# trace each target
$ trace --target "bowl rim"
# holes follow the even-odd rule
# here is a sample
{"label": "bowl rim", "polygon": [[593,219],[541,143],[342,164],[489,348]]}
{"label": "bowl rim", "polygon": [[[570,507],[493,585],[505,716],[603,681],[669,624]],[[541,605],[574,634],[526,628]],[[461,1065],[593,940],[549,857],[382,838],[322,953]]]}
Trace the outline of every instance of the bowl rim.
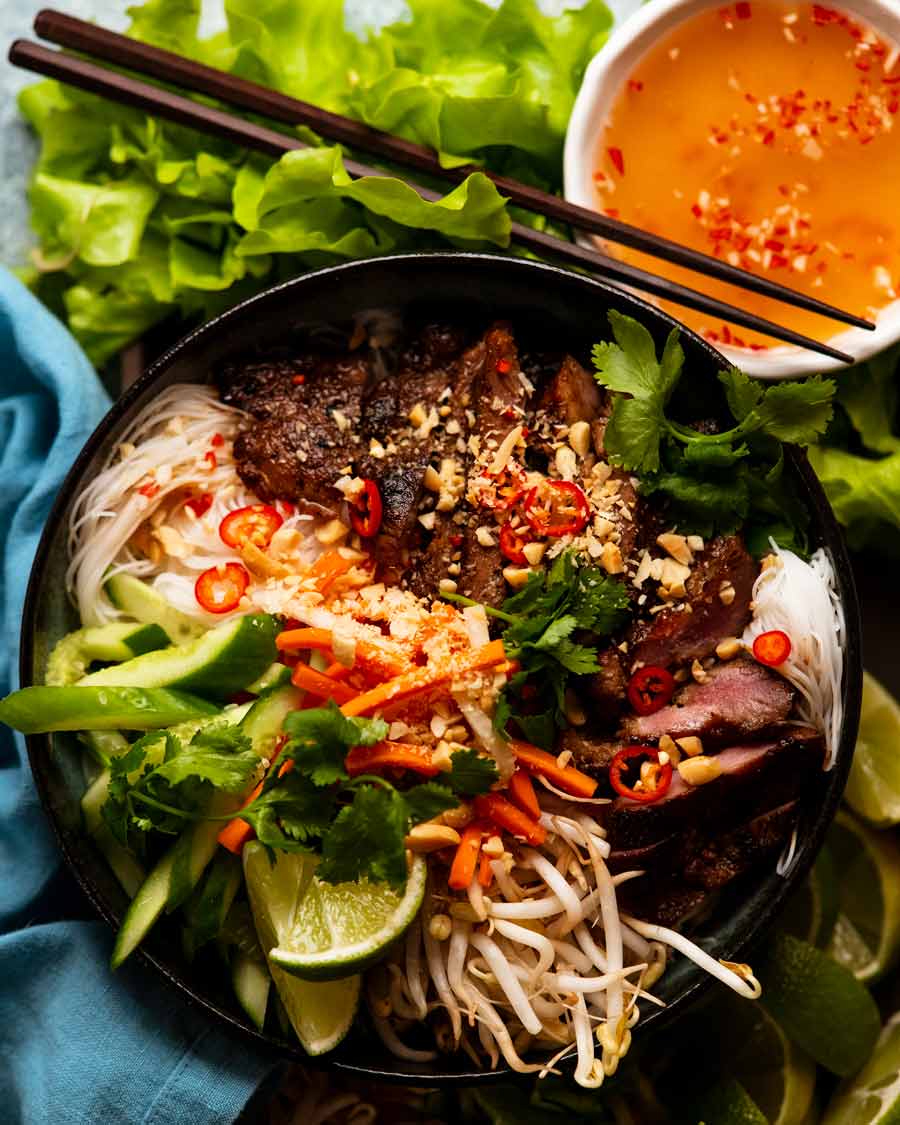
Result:
{"label": "bowl rim", "polygon": [[[568,122],[564,148],[564,196],[568,201],[592,210],[597,208],[596,192],[591,178],[598,139],[611,107],[636,62],[665,35],[700,12],[721,7],[721,0],[652,0],[618,26],[588,64]],[[785,343],[761,352],[721,345],[718,349],[729,361],[755,377],[773,380],[840,371],[849,364]],[[854,364],[866,361],[900,339],[900,298],[878,310],[875,331],[842,327],[826,342],[855,356]],[[842,0],[838,7],[873,27],[878,33],[900,46],[900,9],[895,0]],[[604,244],[600,237],[581,234],[578,241],[594,249]],[[698,274],[700,289],[704,281]]]}
{"label": "bowl rim", "polygon": [[[30,573],[22,615],[19,667],[20,685],[32,683],[35,655],[35,628],[42,589],[56,531],[75,496],[81,477],[107,438],[143,396],[182,354],[261,304],[279,300],[282,295],[346,273],[440,265],[450,270],[519,271],[535,275],[535,282],[574,284],[602,295],[612,304],[621,300],[664,326],[677,328],[716,365],[723,365],[722,356],[712,345],[645,300],[598,279],[541,262],[495,253],[451,251],[423,251],[356,260],[310,271],[254,295],[187,333],[157,358],[113,404],[83,446],[58,491],[41,536]],[[751,924],[722,954],[732,959],[765,936],[792,887],[809,871],[839,804],[851,763],[859,717],[862,688],[861,621],[856,588],[844,537],[820,484],[803,452],[792,450],[790,458],[807,491],[810,513],[834,564],[846,617],[845,672],[843,689],[844,719],[836,763],[823,785],[826,793],[788,875],[752,918]],[[139,945],[135,955],[180,991],[184,998],[219,1023],[279,1057],[374,1080],[432,1086],[515,1080],[518,1076],[503,1066],[494,1071],[470,1069],[442,1070],[415,1069],[399,1060],[396,1068],[353,1062],[337,1053],[311,1058],[298,1046],[259,1031],[220,1004],[154,952]],[[115,930],[122,916],[91,876],[85,847],[70,845],[52,801],[48,766],[51,735],[25,736],[30,765],[40,800],[66,864],[97,913]],[[711,984],[711,977],[698,970],[687,985],[664,1009],[653,1008],[642,1020],[645,1035],[659,1025],[669,1026],[673,1015],[690,1007]]]}

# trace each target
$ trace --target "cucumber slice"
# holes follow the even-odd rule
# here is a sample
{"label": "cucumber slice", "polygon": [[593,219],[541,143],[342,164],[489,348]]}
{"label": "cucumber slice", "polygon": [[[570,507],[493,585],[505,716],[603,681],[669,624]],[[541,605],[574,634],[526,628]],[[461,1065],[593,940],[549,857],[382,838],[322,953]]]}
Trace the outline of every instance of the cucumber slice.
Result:
{"label": "cucumber slice", "polygon": [[171,687],[222,700],[244,689],[264,672],[276,658],[275,636],[279,627],[274,617],[266,614],[252,614],[226,622],[193,641],[158,652],[147,653],[122,664],[111,666],[90,674],[79,681],[79,686],[96,686],[113,685],[152,688]]}
{"label": "cucumber slice", "polygon": [[92,758],[103,766],[107,766],[112,758],[117,757],[128,749],[129,744],[120,731],[113,730],[105,731],[85,731],[79,734],[79,740],[88,750]]}
{"label": "cucumber slice", "polygon": [[265,963],[251,957],[239,950],[235,950],[233,954],[231,977],[234,992],[240,1006],[258,1030],[262,1031],[265,1020],[272,980]]}
{"label": "cucumber slice", "polygon": [[[140,943],[165,909],[173,909],[185,900],[196,885],[216,852],[222,821],[208,820],[192,824],[160,860],[143,884],[126,914],[116,939],[111,962],[113,968],[118,967]],[[268,694],[249,706],[241,722],[242,728],[251,740],[254,748],[263,758],[265,749],[273,747],[280,732],[284,717],[299,701],[300,695],[290,684]],[[221,793],[213,795],[208,811],[210,817],[225,815],[237,806],[237,798]]]}
{"label": "cucumber slice", "polygon": [[[218,846],[217,837],[222,826],[220,820],[198,821],[189,827],[159,861],[139,889],[126,913],[116,939],[110,965],[114,970],[130,955],[156,922],[166,907],[177,905],[195,885],[214,856]],[[227,806],[219,796],[211,802],[210,815],[221,815],[233,809],[233,798],[228,798]]]}
{"label": "cucumber slice", "polygon": [[186,956],[192,960],[198,949],[217,937],[243,880],[241,860],[223,849],[214,858],[202,884],[186,904],[184,909],[186,924],[183,941]]}
{"label": "cucumber slice", "polygon": [[101,824],[93,835],[94,841],[128,897],[132,900],[147,878],[146,869],[132,853],[117,841],[105,824]]}
{"label": "cucumber slice", "polygon": [[284,720],[291,711],[296,710],[302,701],[303,694],[291,684],[286,684],[271,691],[252,704],[242,723],[242,730],[251,740],[254,749],[261,758],[274,759],[277,741],[282,733]]}
{"label": "cucumber slice", "polygon": [[45,684],[53,686],[73,684],[84,676],[93,661],[112,662],[127,661],[139,655],[169,646],[171,642],[165,631],[158,624],[138,624],[127,622],[80,629],[68,634],[59,641],[50,654],[45,675]]}
{"label": "cucumber slice", "polygon": [[280,662],[275,662],[256,680],[247,687],[247,691],[258,696],[262,695],[274,688],[279,687],[289,682],[291,678],[291,669]]}
{"label": "cucumber slice", "polygon": [[60,731],[109,730],[152,730],[189,720],[218,714],[218,708],[210,702],[185,693],[157,688],[94,686],[75,685],[62,687],[42,686],[27,687],[11,694],[0,702],[0,722],[26,734]]}
{"label": "cucumber slice", "polygon": [[203,622],[171,606],[163,596],[143,581],[127,573],[121,573],[109,578],[105,585],[106,592],[113,604],[124,613],[140,622],[159,625],[171,638],[174,643],[180,644],[203,634],[207,629]]}

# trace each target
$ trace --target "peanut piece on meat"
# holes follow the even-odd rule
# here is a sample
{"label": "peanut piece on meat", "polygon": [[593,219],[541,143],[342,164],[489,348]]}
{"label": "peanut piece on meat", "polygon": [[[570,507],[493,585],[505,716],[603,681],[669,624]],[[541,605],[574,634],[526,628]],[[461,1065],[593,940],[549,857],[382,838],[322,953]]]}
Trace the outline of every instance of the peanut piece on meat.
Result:
{"label": "peanut piece on meat", "polygon": [[314,533],[318,542],[324,545],[332,545],[339,542],[349,534],[349,528],[340,520],[335,518],[326,522],[325,524],[317,528]]}
{"label": "peanut piece on meat", "polygon": [[528,562],[531,566],[536,566],[540,563],[547,548],[545,543],[539,542],[532,542],[527,544],[522,548],[522,552]]}
{"label": "peanut piece on meat", "polygon": [[702,741],[699,737],[693,736],[687,736],[676,740],[676,744],[686,754],[691,757],[702,755],[703,751]]}
{"label": "peanut piece on meat", "polygon": [[687,784],[694,786],[705,784],[717,778],[721,773],[721,766],[716,758],[705,756],[699,756],[683,760],[677,767],[682,778]]}
{"label": "peanut piece on meat", "polygon": [[716,656],[721,660],[725,661],[730,660],[737,656],[743,650],[743,644],[738,638],[732,637],[728,637],[722,639],[716,647]]}
{"label": "peanut piece on meat", "polygon": [[508,566],[503,568],[502,574],[507,583],[512,587],[517,589],[522,587],[527,583],[529,576],[532,572],[531,568],[525,567]]}
{"label": "peanut piece on meat", "polygon": [[568,440],[571,447],[575,453],[582,457],[586,455],[590,448],[590,426],[588,422],[581,420],[574,423],[569,427]]}
{"label": "peanut piece on meat", "polygon": [[674,560],[688,567],[693,561],[693,554],[684,535],[673,533],[665,533],[658,536],[656,541]]}

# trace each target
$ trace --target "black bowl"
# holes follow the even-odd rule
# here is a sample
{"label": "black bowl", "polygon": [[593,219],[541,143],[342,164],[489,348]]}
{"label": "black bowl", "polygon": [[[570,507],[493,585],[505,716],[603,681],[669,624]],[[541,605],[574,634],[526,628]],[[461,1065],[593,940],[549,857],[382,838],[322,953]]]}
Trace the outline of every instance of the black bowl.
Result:
{"label": "black bowl", "polygon": [[[607,333],[607,309],[616,308],[642,320],[661,344],[675,322],[650,304],[595,280],[543,264],[495,255],[441,253],[397,256],[351,263],[313,272],[256,296],[190,334],[159,359],[115,404],[88,441],[61,488],[36,555],[25,605],[21,653],[22,686],[42,681],[47,652],[61,635],[78,624],[64,593],[68,513],[79,491],[101,468],[132,418],[163,388],[177,381],[208,382],[213,371],[228,358],[290,342],[298,331],[321,325],[346,324],[362,309],[387,308],[405,313],[471,319],[483,325],[495,318],[509,319],[569,348],[584,350]],[[858,602],[844,542],[824,494],[802,453],[792,452],[789,466],[812,514],[812,543],[826,548],[834,564],[847,621],[843,733],[835,767],[815,779],[804,799],[797,857],[786,878],[770,869],[755,873],[729,888],[694,935],[713,956],[736,961],[763,936],[812,863],[840,800],[852,756],[858,722],[862,675]],[[84,789],[80,750],[72,737],[39,735],[27,739],[36,784],[66,860],[94,907],[111,926],[119,925],[127,899],[80,823],[79,799]],[[302,1050],[279,1036],[257,1032],[238,1009],[211,954],[190,965],[185,961],[174,925],[159,924],[137,954],[217,1022],[281,1056],[308,1061]],[[489,1080],[509,1072],[480,1073],[462,1054],[426,1065],[396,1060],[372,1039],[356,1032],[324,1062],[343,1072],[420,1084]],[[668,1006],[644,1013],[640,1034],[670,1026],[710,981],[688,960],[678,956],[655,990]],[[711,378],[726,365],[722,357],[697,335],[681,330],[690,377]]]}

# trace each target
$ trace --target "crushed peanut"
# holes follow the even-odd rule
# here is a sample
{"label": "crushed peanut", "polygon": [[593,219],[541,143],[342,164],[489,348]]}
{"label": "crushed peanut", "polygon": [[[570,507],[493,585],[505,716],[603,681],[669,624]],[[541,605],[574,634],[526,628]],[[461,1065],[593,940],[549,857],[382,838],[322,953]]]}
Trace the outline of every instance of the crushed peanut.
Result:
{"label": "crushed peanut", "polygon": [[339,519],[335,518],[316,528],[314,534],[319,543],[323,545],[332,545],[339,542],[349,534],[350,528]]}
{"label": "crushed peanut", "polygon": [[675,741],[677,745],[684,753],[690,757],[694,757],[703,754],[702,740],[696,736],[686,736]]}
{"label": "crushed peanut", "polygon": [[590,447],[590,425],[585,421],[581,420],[573,423],[569,430],[568,437],[569,444],[575,453],[582,457],[586,455]]}
{"label": "crushed peanut", "polygon": [[705,784],[719,777],[721,773],[721,766],[716,758],[700,756],[686,759],[678,764],[678,771],[684,781],[688,784],[694,786]]}
{"label": "crushed peanut", "polygon": [[743,645],[742,641],[734,637],[725,637],[717,645],[715,651],[717,656],[720,660],[727,661],[732,659],[738,655],[743,649]]}
{"label": "crushed peanut", "polygon": [[677,562],[688,568],[693,561],[693,554],[685,536],[674,533],[665,533],[658,536],[656,542],[661,547]]}
{"label": "crushed peanut", "polygon": [[460,840],[459,833],[453,828],[446,825],[429,822],[412,827],[405,839],[405,846],[414,852],[427,853],[446,847],[451,847],[459,844]]}

